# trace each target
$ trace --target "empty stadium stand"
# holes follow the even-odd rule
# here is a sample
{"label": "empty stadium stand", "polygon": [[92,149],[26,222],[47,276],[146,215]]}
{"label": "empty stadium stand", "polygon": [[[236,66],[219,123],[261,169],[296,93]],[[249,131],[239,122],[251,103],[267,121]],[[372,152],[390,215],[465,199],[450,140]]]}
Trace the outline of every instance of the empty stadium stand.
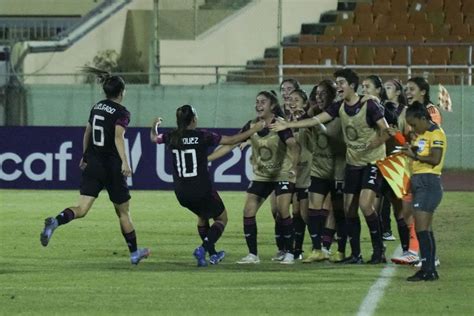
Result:
{"label": "empty stadium stand", "polygon": [[[466,72],[467,66],[472,64],[472,46],[474,42],[474,0],[375,0],[369,1],[339,2],[337,10],[328,12],[322,15],[318,23],[302,24],[300,34],[285,38],[283,42],[283,64],[294,68],[284,67],[283,75],[295,77],[304,83],[314,83],[315,78],[323,79],[329,70],[310,68],[306,65],[320,65],[335,66],[356,65],[360,67],[367,65],[383,65],[391,67],[377,67],[369,69],[362,68],[359,72],[378,73],[390,77],[394,72],[406,74],[409,66],[412,74],[421,74],[439,82],[448,84],[459,83],[460,77],[455,73]],[[228,81],[234,81],[258,83],[275,83],[279,80],[277,67],[278,47],[266,49],[264,58],[249,61],[245,70],[228,76]],[[466,65],[465,69],[447,69],[447,66]],[[246,77],[246,73],[251,74],[251,81]],[[431,67],[423,68],[424,64]]]}

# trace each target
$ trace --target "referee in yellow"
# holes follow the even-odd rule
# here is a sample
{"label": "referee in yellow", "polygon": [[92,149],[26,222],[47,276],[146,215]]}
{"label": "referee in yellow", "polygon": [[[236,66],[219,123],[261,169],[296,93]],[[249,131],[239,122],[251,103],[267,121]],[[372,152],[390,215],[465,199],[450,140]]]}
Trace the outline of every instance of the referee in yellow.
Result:
{"label": "referee in yellow", "polygon": [[443,190],[441,183],[440,177],[444,162],[447,145],[446,136],[442,128],[432,121],[429,113],[424,105],[416,101],[406,110],[406,121],[413,129],[416,134],[416,138],[411,145],[404,146],[403,151],[413,160],[412,165],[412,171],[411,184],[413,196],[413,200],[412,204],[414,212],[416,233],[420,244],[420,260],[422,263],[422,269],[406,280],[410,281],[433,281],[439,279],[438,273],[435,269],[435,259],[436,247],[432,227],[432,221],[434,212],[442,200]]}

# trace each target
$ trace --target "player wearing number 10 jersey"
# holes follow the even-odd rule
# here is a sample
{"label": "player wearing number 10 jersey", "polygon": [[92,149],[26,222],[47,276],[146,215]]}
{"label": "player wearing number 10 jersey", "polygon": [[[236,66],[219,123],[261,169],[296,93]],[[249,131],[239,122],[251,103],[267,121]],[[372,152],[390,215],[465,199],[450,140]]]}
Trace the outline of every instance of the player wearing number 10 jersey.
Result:
{"label": "player wearing number 10 jersey", "polygon": [[120,223],[122,233],[130,251],[131,264],[137,264],[142,259],[148,257],[150,251],[146,248],[138,249],[135,231],[129,212],[129,205],[130,195],[125,178],[132,174],[125,154],[124,135],[130,120],[130,114],[125,107],[120,104],[123,99],[125,88],[124,80],[118,76],[112,76],[108,73],[95,68],[87,67],[84,71],[98,76],[101,83],[107,99],[99,102],[92,107],[86,129],[83,138],[83,156],[79,166],[83,170],[81,180],[79,202],[77,206],[66,208],[56,217],[50,217],[45,220],[45,226],[40,236],[40,240],[43,246],[47,246],[55,229],[59,226],[66,224],[74,219],[85,217],[101,190],[105,187],[113,204]]}
{"label": "player wearing number 10 jersey", "polygon": [[[215,244],[222,234],[227,222],[227,213],[224,205],[213,185],[208,170],[208,151],[211,147],[219,145],[233,145],[243,141],[263,128],[263,122],[254,125],[254,127],[242,133],[231,136],[224,136],[204,130],[197,130],[197,115],[195,109],[190,105],[183,105],[176,110],[177,128],[167,133],[158,134],[158,127],[161,123],[161,118],[157,118],[153,124],[150,135],[152,143],[165,144],[172,153],[174,190],[179,203],[197,215],[198,219],[198,232],[202,240],[202,245],[196,248],[193,254],[197,260],[198,267],[207,266],[206,252],[210,253],[209,263],[218,264],[225,256],[224,251],[215,251]],[[214,220],[213,226],[209,226],[210,217]]]}

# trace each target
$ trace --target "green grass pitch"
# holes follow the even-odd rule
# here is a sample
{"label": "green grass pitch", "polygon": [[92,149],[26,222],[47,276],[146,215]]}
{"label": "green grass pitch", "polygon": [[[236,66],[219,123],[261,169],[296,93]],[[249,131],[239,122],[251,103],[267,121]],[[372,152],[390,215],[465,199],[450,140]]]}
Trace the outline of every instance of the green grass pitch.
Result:
{"label": "green grass pitch", "polygon": [[[40,245],[39,236],[45,217],[55,215],[64,208],[75,203],[78,193],[74,191],[48,191],[0,190],[0,315],[20,314],[97,315],[107,314],[140,315],[248,315],[252,314],[265,315],[351,315],[356,314],[362,301],[384,266],[350,266],[336,265],[325,262],[316,264],[284,266],[269,260],[275,252],[272,221],[268,204],[264,204],[257,217],[261,265],[243,266],[234,263],[248,252],[242,231],[243,192],[222,192],[221,195],[229,212],[229,223],[216,249],[225,249],[228,255],[221,264],[198,269],[191,252],[200,242],[196,229],[195,215],[179,206],[172,192],[132,191],[131,210],[140,246],[151,247],[152,256],[135,267],[130,266],[128,254],[115,214],[106,194],[102,193],[87,217],[59,228],[46,249]],[[445,193],[442,204],[435,215],[434,226],[441,265],[439,281],[410,284],[404,279],[415,272],[411,267],[398,267],[376,309],[376,315],[418,314],[423,315],[472,315],[474,311],[474,259],[472,243],[474,229],[474,193],[451,193]],[[362,249],[364,257],[369,259],[370,243],[363,223]],[[386,242],[388,255],[392,254],[399,242]],[[306,234],[305,251],[310,251],[310,241]],[[397,229],[392,221],[392,229]]]}

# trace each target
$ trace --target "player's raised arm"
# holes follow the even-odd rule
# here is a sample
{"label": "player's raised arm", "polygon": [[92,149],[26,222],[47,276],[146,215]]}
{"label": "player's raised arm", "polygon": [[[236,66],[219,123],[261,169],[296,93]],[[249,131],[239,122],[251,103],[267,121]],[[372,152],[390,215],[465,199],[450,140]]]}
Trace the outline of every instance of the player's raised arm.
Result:
{"label": "player's raised arm", "polygon": [[160,133],[159,135],[158,129],[161,124],[163,120],[161,117],[157,117],[153,122],[150,131],[150,139],[152,143],[158,143],[159,137],[160,139]]}

